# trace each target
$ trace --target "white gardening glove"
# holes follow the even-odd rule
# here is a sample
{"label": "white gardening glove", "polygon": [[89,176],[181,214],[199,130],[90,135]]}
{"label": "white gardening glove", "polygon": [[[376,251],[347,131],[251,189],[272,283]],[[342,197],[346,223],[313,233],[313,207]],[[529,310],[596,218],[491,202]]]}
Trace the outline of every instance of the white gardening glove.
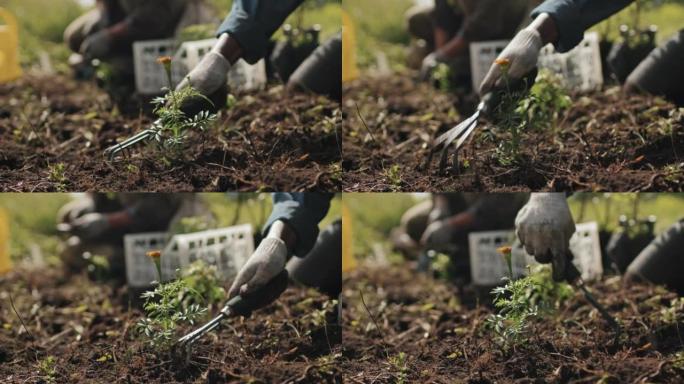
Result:
{"label": "white gardening glove", "polygon": [[504,85],[502,65],[508,66],[507,71],[507,75],[510,81],[521,79],[536,67],[540,51],[543,45],[541,36],[537,30],[530,28],[526,28],[519,32],[506,47],[491,66],[480,87],[480,95],[483,96],[488,93],[493,89]]}
{"label": "white gardening glove", "polygon": [[428,225],[421,238],[421,244],[429,249],[439,249],[450,242],[455,229],[448,222],[448,220],[437,220]]}
{"label": "white gardening glove", "polygon": [[176,89],[179,90],[190,85],[197,90],[204,96],[209,97],[227,83],[227,74],[231,67],[230,62],[224,56],[217,52],[212,51],[203,57],[199,64],[195,67],[177,87]]}
{"label": "white gardening glove", "polygon": [[278,275],[285,267],[287,259],[287,247],[284,241],[276,238],[265,238],[242,268],[235,279],[228,293],[229,298],[233,298],[239,294],[242,295],[248,294],[258,290]]}
{"label": "white gardening glove", "polygon": [[89,213],[77,218],[71,222],[71,231],[77,236],[87,240],[96,238],[100,236],[110,229],[110,224],[106,215],[99,213]]}
{"label": "white gardening glove", "polygon": [[528,203],[518,212],[515,222],[517,236],[528,254],[532,255],[539,263],[553,263],[553,276],[556,281],[564,280],[570,238],[575,233],[575,225],[566,200],[565,193],[532,193]]}
{"label": "white gardening glove", "polygon": [[112,43],[110,33],[106,29],[97,32],[87,37],[80,46],[80,53],[85,57],[89,59],[99,58],[100,59],[106,57],[110,51]]}

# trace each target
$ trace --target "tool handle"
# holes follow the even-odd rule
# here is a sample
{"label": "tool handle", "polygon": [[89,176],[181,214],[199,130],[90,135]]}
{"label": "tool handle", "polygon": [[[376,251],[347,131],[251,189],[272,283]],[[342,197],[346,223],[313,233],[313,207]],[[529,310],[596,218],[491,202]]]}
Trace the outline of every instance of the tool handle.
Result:
{"label": "tool handle", "polygon": [[232,315],[236,315],[249,317],[252,311],[262,308],[270,304],[278,298],[285,290],[288,284],[288,272],[284,269],[282,272],[270,281],[263,287],[256,291],[246,295],[238,295],[229,300],[225,307],[223,312],[228,312]]}

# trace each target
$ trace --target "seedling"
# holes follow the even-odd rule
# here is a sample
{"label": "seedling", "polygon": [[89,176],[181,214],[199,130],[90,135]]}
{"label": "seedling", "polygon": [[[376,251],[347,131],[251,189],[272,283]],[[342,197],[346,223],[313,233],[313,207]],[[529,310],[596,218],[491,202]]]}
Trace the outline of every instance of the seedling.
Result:
{"label": "seedling", "polygon": [[168,351],[175,341],[176,331],[179,326],[185,324],[192,325],[206,314],[207,309],[201,307],[198,303],[203,301],[202,294],[190,286],[186,278],[180,278],[167,283],[161,283],[161,251],[152,251],[147,254],[154,263],[158,273],[159,281],[154,290],[143,293],[141,297],[145,301],[143,307],[147,316],[137,323],[137,328],[139,332],[147,337],[150,346],[159,351]]}
{"label": "seedling", "polygon": [[48,177],[50,181],[56,183],[55,187],[58,192],[64,192],[66,189],[66,184],[68,180],[65,174],[65,163],[57,163],[49,166],[49,173]]}
{"label": "seedling", "polygon": [[56,361],[54,356],[48,356],[39,362],[38,365],[39,374],[41,375],[41,379],[46,383],[51,384],[56,382]]}
{"label": "seedling", "polygon": [[214,106],[212,101],[191,86],[176,90],[172,81],[171,64],[173,60],[169,57],[159,57],[158,62],[163,66],[170,87],[163,89],[165,95],[155,98],[152,102],[157,119],[150,128],[106,150],[105,154],[111,161],[119,154],[131,147],[143,143],[154,143],[161,156],[162,160],[166,163],[182,158],[188,133],[190,130],[204,131],[217,119],[217,115],[208,111],[202,111],[193,116],[189,116],[182,109],[191,103],[199,100],[205,101]]}
{"label": "seedling", "polygon": [[407,356],[405,352],[401,352],[395,356],[389,356],[388,361],[392,367],[396,371],[395,375],[397,384],[403,384],[407,382],[408,378],[408,373]]}
{"label": "seedling", "polygon": [[[501,64],[505,87],[500,96],[501,99],[492,112],[490,117],[495,123],[496,129],[508,137],[499,140],[496,155],[500,165],[511,165],[520,162],[520,156],[522,136],[525,131],[540,131],[557,127],[559,118],[562,112],[570,106],[571,100],[557,78],[551,73],[544,71],[538,74],[535,83],[527,93],[511,89],[508,74],[509,63]],[[491,135],[489,139],[495,139]]]}
{"label": "seedling", "polygon": [[401,187],[402,181],[400,170],[400,166],[396,164],[390,167],[390,168],[385,170],[385,176],[391,185],[392,190],[397,190]]}
{"label": "seedling", "polygon": [[499,312],[491,315],[486,319],[485,326],[493,331],[495,335],[494,340],[503,350],[507,352],[525,344],[528,340],[528,331],[530,323],[541,315],[548,313],[557,307],[560,302],[570,297],[573,291],[569,284],[556,282],[552,279],[550,267],[538,266],[531,270],[528,276],[516,280],[512,279],[511,247],[503,247],[498,249],[505,259],[511,277],[504,277],[505,285],[491,290],[494,297],[493,303]]}

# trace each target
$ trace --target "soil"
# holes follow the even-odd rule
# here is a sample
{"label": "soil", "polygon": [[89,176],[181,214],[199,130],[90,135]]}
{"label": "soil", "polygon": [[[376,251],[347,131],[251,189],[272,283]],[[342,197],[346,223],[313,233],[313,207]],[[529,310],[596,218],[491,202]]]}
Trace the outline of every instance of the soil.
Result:
{"label": "soil", "polygon": [[[342,383],[336,361],[339,357],[340,328],[330,324],[327,328],[314,321],[311,314],[322,308],[328,297],[313,290],[291,285],[276,302],[252,314],[250,318],[235,318],[222,322],[224,326],[204,337],[194,346],[190,355],[185,356],[152,350],[135,331],[135,323],[143,316],[138,309],[129,307],[126,291],[103,283],[96,283],[81,275],[69,276],[54,270],[19,270],[0,278],[0,325],[0,381],[4,383],[174,383],[178,382],[217,383]],[[51,356],[54,362],[54,372],[44,367]],[[323,312],[329,320],[335,317],[335,310],[331,309]],[[184,327],[178,330],[179,337],[192,329]]]}
{"label": "soil", "polygon": [[684,187],[684,111],[659,98],[638,95],[624,96],[615,87],[585,95],[573,95],[573,104],[561,117],[555,134],[552,130],[523,133],[520,161],[517,165],[502,166],[496,156],[497,140],[508,140],[508,135],[490,130],[491,125],[481,124],[459,153],[459,170],[448,167],[445,175],[438,172],[438,152],[429,170],[424,168],[432,140],[469,116],[474,108],[474,102],[438,91],[425,84],[417,84],[408,74],[395,74],[390,77],[364,77],[346,85],[343,109],[344,122],[343,191],[414,191],[418,192],[479,191],[580,191],[681,191]]}
{"label": "soil", "polygon": [[[184,161],[165,165],[160,156],[142,148],[135,149],[128,157],[112,162],[105,161],[103,151],[110,146],[147,128],[153,119],[139,112],[131,116],[124,116],[115,109],[106,93],[91,83],[76,81],[64,76],[27,75],[21,80],[0,86],[0,191],[221,191],[226,190],[339,191],[341,187],[340,167],[341,149],[341,116],[339,103],[311,94],[288,94],[282,86],[273,86],[264,91],[235,94],[238,104],[222,113],[216,126],[203,134],[190,134]],[[64,179],[50,170],[59,164],[64,164]]]}
{"label": "soil", "polygon": [[[485,318],[493,312],[484,304],[468,306],[461,303],[461,292],[449,284],[420,275],[406,267],[385,266],[360,269],[345,278],[343,297],[343,325],[344,353],[341,365],[346,383],[385,383],[408,382],[435,383],[551,382],[574,383],[586,382],[619,383],[646,382],[679,383],[684,372],[684,342],[680,330],[684,332],[684,311],[679,307],[677,321],[667,323],[664,319],[664,312],[676,295],[659,287],[639,285],[624,288],[617,277],[589,284],[596,297],[622,325],[622,335],[618,344],[613,344],[614,333],[595,309],[588,304],[579,290],[554,313],[546,315],[532,324],[527,343],[509,352],[504,351],[482,327]],[[396,361],[402,352],[406,362]]]}

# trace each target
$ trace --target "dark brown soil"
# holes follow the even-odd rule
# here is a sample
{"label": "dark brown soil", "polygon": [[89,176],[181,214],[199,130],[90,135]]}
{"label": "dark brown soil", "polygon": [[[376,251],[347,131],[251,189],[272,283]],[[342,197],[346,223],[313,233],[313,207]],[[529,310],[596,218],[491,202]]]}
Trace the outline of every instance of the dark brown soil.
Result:
{"label": "dark brown soil", "polygon": [[573,191],[579,190],[636,191],[681,191],[684,187],[684,113],[673,105],[658,98],[643,96],[624,96],[615,88],[583,96],[575,95],[572,107],[560,118],[556,134],[550,130],[542,132],[527,132],[523,134],[521,159],[518,165],[502,166],[496,157],[497,140],[508,140],[506,134],[494,135],[496,140],[486,139],[486,125],[482,123],[460,152],[460,171],[449,169],[446,174],[439,175],[436,158],[429,170],[423,170],[432,140],[467,117],[472,110],[454,107],[469,104],[422,84],[417,84],[407,75],[397,74],[390,77],[374,78],[364,77],[346,86],[343,110],[344,120],[343,191],[517,191],[540,190]]}
{"label": "dark brown soil", "polygon": [[[459,294],[454,286],[418,275],[407,268],[383,267],[360,270],[345,278],[343,297],[344,357],[341,365],[346,383],[421,383],[568,382],[634,383],[641,382],[680,383],[684,368],[684,314],[684,309],[678,308],[676,321],[666,323],[664,312],[677,295],[656,287],[641,286],[623,287],[617,278],[591,284],[591,288],[600,301],[624,327],[619,345],[613,346],[613,332],[593,307],[589,306],[579,291],[556,312],[533,323],[527,344],[507,353],[493,341],[489,331],[481,327],[491,311],[483,305],[469,308],[459,304]],[[404,352],[405,363],[401,364],[395,359]]]}
{"label": "dark brown soil", "polygon": [[[142,315],[137,309],[128,308],[125,292],[114,290],[110,285],[93,283],[83,276],[65,276],[58,272],[43,270],[30,272],[19,271],[0,278],[0,379],[3,383],[171,383],[182,382],[211,383],[342,383],[336,361],[339,357],[339,330],[336,337],[333,325],[327,330],[311,317],[329,298],[315,291],[292,286],[273,304],[252,314],[249,319],[235,318],[225,321],[223,327],[200,340],[189,359],[168,353],[160,353],[150,349],[136,333],[134,325]],[[51,356],[54,360],[54,372],[45,369],[44,364]],[[10,297],[16,308],[16,314],[10,304]],[[183,328],[178,333],[188,332],[191,328]],[[21,326],[20,316],[28,330]]]}
{"label": "dark brown soil", "polygon": [[[0,86],[0,191],[221,191],[226,190],[339,191],[341,183],[340,170],[341,146],[340,142],[341,118],[339,104],[326,98],[307,94],[287,94],[282,87],[273,87],[264,91],[237,95],[237,105],[222,114],[216,127],[205,133],[191,136],[184,161],[169,165],[160,160],[160,156],[138,148],[130,157],[111,163],[104,160],[103,151],[108,147],[148,127],[152,119],[142,115],[126,117],[116,112],[106,94],[92,84],[79,82],[60,76],[43,77],[27,76],[21,80]],[[65,180],[60,181],[49,169],[63,163]]]}

